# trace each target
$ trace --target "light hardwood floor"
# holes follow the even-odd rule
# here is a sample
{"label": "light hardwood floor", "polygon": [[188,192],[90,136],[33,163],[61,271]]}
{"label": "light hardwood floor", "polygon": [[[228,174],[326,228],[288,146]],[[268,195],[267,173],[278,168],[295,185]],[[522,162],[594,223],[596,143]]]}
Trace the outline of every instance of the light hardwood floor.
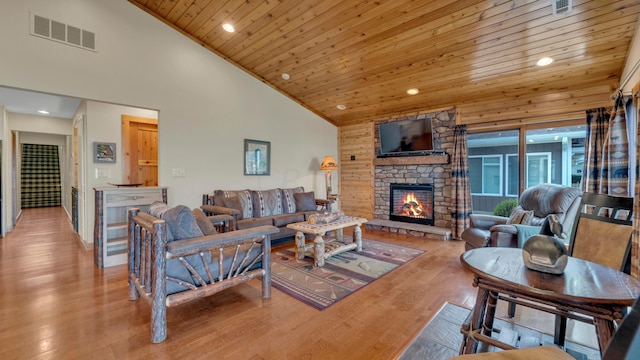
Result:
{"label": "light hardwood floor", "polygon": [[[125,265],[98,271],[93,264],[93,253],[82,248],[63,208],[25,209],[13,232],[0,239],[0,359],[209,359],[213,358],[228,359],[392,359],[398,356],[445,302],[472,308],[477,290],[471,286],[472,275],[461,267],[458,259],[464,248],[463,242],[430,240],[365,230],[364,237],[427,250],[426,253],[324,311],[317,310],[273,289],[271,299],[262,300],[259,280],[232,288],[215,296],[168,310],[168,339],[161,344],[151,344],[149,336],[150,307],[143,301],[128,301]],[[553,317],[526,316],[536,325],[545,326],[552,324]]]}

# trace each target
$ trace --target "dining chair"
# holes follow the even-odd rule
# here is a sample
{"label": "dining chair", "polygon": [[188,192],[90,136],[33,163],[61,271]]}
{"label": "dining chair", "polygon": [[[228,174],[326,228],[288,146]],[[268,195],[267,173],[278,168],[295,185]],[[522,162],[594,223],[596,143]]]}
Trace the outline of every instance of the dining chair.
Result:
{"label": "dining chair", "polygon": [[[584,192],[580,206],[571,230],[568,254],[573,257],[578,258],[610,267],[630,274],[631,256],[630,252],[633,224],[633,198],[625,197],[618,197],[604,194],[590,193]],[[566,333],[566,317],[557,316],[555,324],[555,343],[562,347]]]}

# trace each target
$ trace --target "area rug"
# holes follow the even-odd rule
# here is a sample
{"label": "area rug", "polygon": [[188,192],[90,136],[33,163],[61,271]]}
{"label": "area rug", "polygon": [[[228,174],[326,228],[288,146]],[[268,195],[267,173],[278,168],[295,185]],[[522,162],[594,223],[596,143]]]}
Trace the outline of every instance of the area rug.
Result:
{"label": "area rug", "polygon": [[[414,341],[407,347],[398,359],[403,360],[423,359],[438,360],[445,360],[458,355],[461,343],[463,338],[460,329],[470,310],[447,302],[421,331]],[[494,322],[494,328],[511,330],[517,333],[521,339],[526,339],[528,343],[547,345],[553,345],[553,336],[512,322],[496,318]],[[600,355],[597,349],[574,343],[569,341],[565,341],[565,351],[578,360],[600,360]],[[494,347],[489,347],[486,351],[495,351]]]}
{"label": "area rug", "polygon": [[363,247],[362,252],[350,251],[335,255],[326,260],[324,267],[314,267],[313,258],[308,256],[301,260],[295,259],[295,247],[272,252],[272,281],[273,287],[317,309],[322,310],[328,307],[369,284],[425,252],[425,251],[366,239],[363,239]]}

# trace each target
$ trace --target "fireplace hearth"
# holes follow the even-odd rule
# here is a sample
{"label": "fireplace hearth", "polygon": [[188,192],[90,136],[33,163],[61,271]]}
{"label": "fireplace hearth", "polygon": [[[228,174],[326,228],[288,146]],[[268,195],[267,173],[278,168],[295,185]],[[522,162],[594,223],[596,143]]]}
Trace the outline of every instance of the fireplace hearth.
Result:
{"label": "fireplace hearth", "polygon": [[404,184],[392,183],[390,185],[389,220],[428,225],[434,225],[434,216],[433,212],[434,202],[434,189],[432,184]]}

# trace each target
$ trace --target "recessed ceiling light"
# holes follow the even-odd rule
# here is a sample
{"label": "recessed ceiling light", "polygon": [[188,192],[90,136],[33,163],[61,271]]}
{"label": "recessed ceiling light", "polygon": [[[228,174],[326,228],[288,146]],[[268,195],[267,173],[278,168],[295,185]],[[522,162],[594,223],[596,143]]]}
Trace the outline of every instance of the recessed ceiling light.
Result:
{"label": "recessed ceiling light", "polygon": [[282,73],[282,79],[287,80],[291,79],[290,78],[290,75],[287,73]]}
{"label": "recessed ceiling light", "polygon": [[539,59],[536,64],[539,66],[546,66],[552,63],[553,61],[553,59],[549,57],[542,57],[544,58]]}
{"label": "recessed ceiling light", "polygon": [[224,30],[228,32],[232,33],[235,31],[234,26],[228,23],[224,23],[222,26]]}
{"label": "recessed ceiling light", "polygon": [[346,106],[342,104],[340,104],[335,107],[340,110],[345,110],[346,108]]}
{"label": "recessed ceiling light", "polygon": [[50,112],[45,110],[38,110],[38,113],[43,114],[50,114]]}
{"label": "recessed ceiling light", "polygon": [[411,89],[406,90],[407,94],[411,95],[415,95],[419,93],[419,89],[415,88],[411,88]]}

